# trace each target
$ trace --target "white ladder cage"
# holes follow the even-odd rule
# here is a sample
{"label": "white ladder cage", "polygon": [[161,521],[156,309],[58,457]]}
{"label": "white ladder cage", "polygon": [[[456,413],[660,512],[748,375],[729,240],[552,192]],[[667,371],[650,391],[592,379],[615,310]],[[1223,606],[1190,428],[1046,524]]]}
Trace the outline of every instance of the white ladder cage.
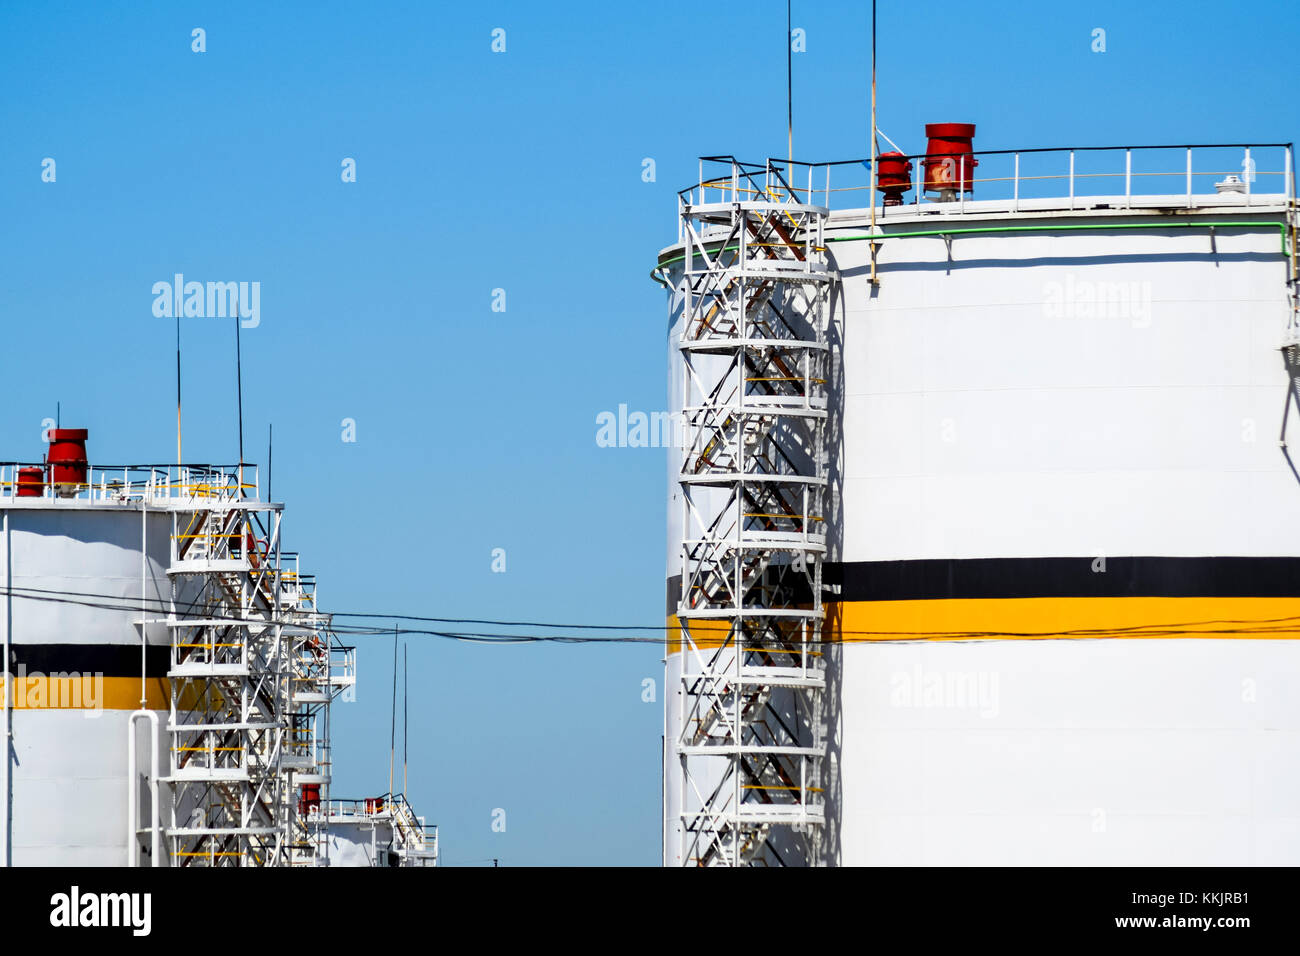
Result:
{"label": "white ladder cage", "polygon": [[681,204],[684,251],[682,280],[683,417],[681,591],[678,610],[682,667],[677,757],[681,767],[681,857],[684,864],[711,865],[816,864],[823,813],[821,766],[824,748],[821,567],[826,551],[825,517],[828,320],[830,293],[837,276],[827,264],[823,232],[827,209],[803,203],[771,164],[759,171],[732,161],[720,203]]}

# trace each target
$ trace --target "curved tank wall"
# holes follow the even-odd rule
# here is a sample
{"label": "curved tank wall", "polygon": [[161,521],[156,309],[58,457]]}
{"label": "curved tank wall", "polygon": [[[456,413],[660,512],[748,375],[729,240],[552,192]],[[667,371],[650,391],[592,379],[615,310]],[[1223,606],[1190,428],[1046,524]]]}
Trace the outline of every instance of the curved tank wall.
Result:
{"label": "curved tank wall", "polygon": [[[11,739],[6,768],[9,810],[6,829],[7,856],[12,865],[124,866],[128,861],[127,812],[128,725],[131,712],[140,708],[143,663],[146,708],[157,711],[161,728],[166,724],[169,642],[165,626],[147,624],[149,650],[142,663],[139,611],[99,608],[57,600],[60,596],[94,594],[138,601],[142,592],[152,603],[171,597],[166,572],[170,549],[171,515],[161,512],[141,512],[139,505],[108,506],[46,501],[38,505],[13,504],[0,509],[4,522],[0,553],[6,584],[0,633],[7,628],[10,647],[7,685]],[[150,738],[144,720],[137,723],[140,809],[148,821],[148,792],[142,776],[148,771]],[[165,734],[160,733],[159,758],[163,773],[167,767]],[[140,863],[150,863],[137,841]]]}
{"label": "curved tank wall", "polygon": [[[1145,223],[1144,228],[900,238],[881,245],[878,287],[870,285],[868,251],[862,210],[832,215],[829,246],[842,279],[834,307],[833,447],[827,609],[831,637],[824,859],[840,864],[1300,864],[1300,702],[1300,482],[1277,445],[1289,380],[1279,348],[1288,314],[1278,228],[1184,229],[1170,212],[1051,213],[1038,225]],[[665,717],[665,863],[675,863],[679,787],[673,744],[681,657],[669,644]],[[668,613],[674,608],[681,533],[674,456],[669,456]],[[680,411],[679,294],[670,292],[670,410]],[[1021,217],[965,213],[960,227],[1004,227]],[[934,206],[921,226],[891,215],[896,230],[936,229]],[[1260,219],[1258,211],[1214,210],[1213,219]]]}

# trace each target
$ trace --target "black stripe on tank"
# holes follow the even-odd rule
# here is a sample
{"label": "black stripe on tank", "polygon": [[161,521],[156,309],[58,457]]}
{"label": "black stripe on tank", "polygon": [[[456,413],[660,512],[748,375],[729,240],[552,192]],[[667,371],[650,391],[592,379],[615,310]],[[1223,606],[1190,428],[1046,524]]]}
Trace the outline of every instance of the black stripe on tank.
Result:
{"label": "black stripe on tank", "polygon": [[825,583],[842,585],[839,594],[827,594],[825,600],[860,601],[1064,597],[1300,597],[1300,557],[1182,557],[1132,556],[1104,558],[1084,557],[937,559],[845,563],[825,566]]}
{"label": "black stripe on tank", "polygon": [[[828,563],[823,568],[823,583],[841,588],[824,594],[824,601],[862,601],[1066,597],[1300,597],[1300,557],[1188,557],[1130,556],[1105,558],[1079,557],[947,559]],[[667,614],[676,614],[680,592],[680,576],[667,579]]]}
{"label": "black stripe on tank", "polygon": [[[10,644],[11,658],[8,669],[16,675],[21,667],[26,674],[37,672],[45,674],[64,673],[98,674],[107,677],[138,677],[141,673],[141,650],[139,645],[91,644]],[[170,665],[170,647],[166,645],[150,645],[145,652],[145,672],[147,677],[165,677]]]}

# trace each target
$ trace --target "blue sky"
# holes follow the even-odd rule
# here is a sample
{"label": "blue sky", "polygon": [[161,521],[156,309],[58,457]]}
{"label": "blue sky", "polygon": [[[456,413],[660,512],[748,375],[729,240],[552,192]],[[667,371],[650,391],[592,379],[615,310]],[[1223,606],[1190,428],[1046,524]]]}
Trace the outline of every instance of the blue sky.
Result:
{"label": "blue sky", "polygon": [[[167,462],[174,454],[174,324],[152,314],[152,283],[173,277],[261,282],[260,325],[243,334],[247,458],[264,461],[267,423],[275,423],[274,497],[287,502],[287,538],[319,575],[326,608],[449,616],[644,624],[664,616],[665,450],[596,446],[597,414],[666,407],[664,294],[646,277],[657,250],[676,237],[674,192],[693,181],[699,154],[785,154],[785,4],[765,0],[745,10],[691,3],[617,4],[606,2],[441,4],[86,3],[1,10],[0,303],[5,319],[0,458],[39,457],[40,422],[61,402],[63,425],[89,427],[96,461]],[[1292,140],[1297,133],[1292,67],[1300,6],[1283,0],[1241,6],[1195,2],[914,4],[885,0],[880,4],[880,126],[906,149],[920,151],[925,122],[976,122],[978,148]],[[642,679],[663,680],[656,646],[483,646],[410,638],[410,797],[441,828],[445,863],[655,864],[659,857],[661,703],[642,702]],[[869,5],[795,2],[794,25],[805,31],[807,51],[795,55],[795,155],[817,162],[867,154]],[[237,458],[231,323],[185,319],[185,459],[226,462]],[[362,642],[358,700],[335,711],[336,796],[387,790],[391,641]],[[356,183],[340,181],[343,158],[356,160]],[[506,549],[506,573],[492,573],[492,549]],[[191,51],[193,28],[206,30],[206,53]],[[1106,30],[1106,53],[1090,51],[1095,27]],[[356,442],[342,442],[342,419],[356,420]],[[56,160],[56,182],[41,182],[44,158]],[[491,51],[493,29],[505,29],[506,52]],[[506,809],[506,832],[492,831],[493,809]],[[505,312],[492,311],[493,289],[505,289]],[[643,159],[655,160],[655,182],[642,181]]]}

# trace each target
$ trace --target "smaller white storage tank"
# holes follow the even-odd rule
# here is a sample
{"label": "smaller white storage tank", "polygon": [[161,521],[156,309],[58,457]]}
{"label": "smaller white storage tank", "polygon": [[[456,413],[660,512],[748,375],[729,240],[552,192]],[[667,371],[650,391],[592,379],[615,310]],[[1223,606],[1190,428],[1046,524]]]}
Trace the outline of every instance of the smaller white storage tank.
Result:
{"label": "smaller white storage tank", "polygon": [[[161,623],[144,623],[139,607],[141,595],[154,610],[171,597],[166,576],[171,518],[163,511],[149,511],[139,502],[99,502],[17,497],[7,488],[0,495],[0,572],[4,581],[0,634],[6,654],[4,717],[11,745],[3,763],[3,865],[76,866],[125,866],[132,851],[148,866],[148,845],[130,850],[127,832],[128,726],[132,712],[144,707],[156,713],[160,726],[166,726],[169,635]],[[137,723],[137,758],[143,772],[149,768],[151,743],[157,747],[159,765],[166,767],[165,739],[142,720]],[[140,811],[150,813],[148,788],[141,777]],[[97,600],[85,595],[105,595],[102,606],[87,606]]]}

